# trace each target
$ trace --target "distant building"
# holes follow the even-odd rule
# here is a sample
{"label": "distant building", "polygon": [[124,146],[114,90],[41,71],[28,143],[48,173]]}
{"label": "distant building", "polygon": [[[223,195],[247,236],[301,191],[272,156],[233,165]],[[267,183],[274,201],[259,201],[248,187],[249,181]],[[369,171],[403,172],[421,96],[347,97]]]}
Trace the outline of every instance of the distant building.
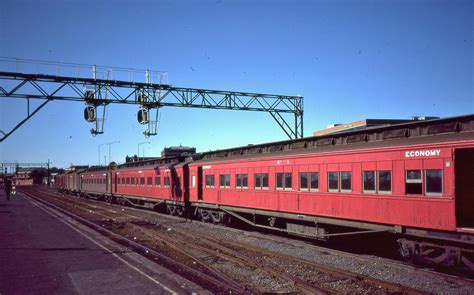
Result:
{"label": "distant building", "polygon": [[164,148],[162,152],[161,153],[161,157],[166,157],[179,156],[185,154],[192,154],[196,153],[196,148],[183,146],[179,145],[181,146],[176,146],[172,147]]}
{"label": "distant building", "polygon": [[132,156],[126,156],[125,161],[125,163],[135,162],[151,160],[160,158],[158,157],[139,157],[136,155]]}
{"label": "distant building", "polygon": [[67,171],[73,171],[85,169],[89,168],[89,166],[87,165],[71,165],[70,167],[65,169]]}
{"label": "distant building", "polygon": [[187,154],[195,154],[196,152],[196,148],[192,147],[180,146],[176,146],[172,147],[168,147],[163,149],[160,157],[138,157],[137,155],[131,156],[126,156],[125,161],[125,163],[144,161],[153,160],[162,158],[167,157],[172,157],[179,156]]}
{"label": "distant building", "polygon": [[14,176],[13,177],[13,183],[18,186],[23,185],[33,185],[34,181],[34,179],[32,175],[33,171],[37,171],[40,173],[47,173],[47,169],[43,168],[33,168],[35,167],[29,168],[24,168],[18,167]]}
{"label": "distant building", "polygon": [[349,131],[353,131],[377,126],[398,124],[416,121],[437,119],[440,117],[423,117],[417,116],[410,119],[364,119],[350,123],[340,124],[333,124],[329,125],[326,129],[319,130],[313,132],[313,136],[320,136],[335,133]]}

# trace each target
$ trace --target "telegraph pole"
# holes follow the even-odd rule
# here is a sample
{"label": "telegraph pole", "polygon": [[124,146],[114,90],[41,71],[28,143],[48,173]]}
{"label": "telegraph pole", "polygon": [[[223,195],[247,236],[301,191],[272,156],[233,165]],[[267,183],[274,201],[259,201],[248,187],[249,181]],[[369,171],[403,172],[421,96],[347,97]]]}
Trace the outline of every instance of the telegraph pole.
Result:
{"label": "telegraph pole", "polygon": [[50,187],[50,159],[48,159],[47,166],[47,186]]}

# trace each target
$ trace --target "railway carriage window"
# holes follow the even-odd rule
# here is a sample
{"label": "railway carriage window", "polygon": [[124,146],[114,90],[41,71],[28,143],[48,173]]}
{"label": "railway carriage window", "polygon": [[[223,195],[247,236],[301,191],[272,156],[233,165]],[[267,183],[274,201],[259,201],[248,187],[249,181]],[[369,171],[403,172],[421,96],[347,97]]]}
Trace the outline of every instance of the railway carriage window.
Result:
{"label": "railway carriage window", "polygon": [[258,173],[255,174],[255,179],[254,184],[256,189],[261,189],[262,187],[262,174]]}
{"label": "railway carriage window", "polygon": [[283,173],[276,173],[276,188],[279,189],[283,189]]}
{"label": "railway carriage window", "polygon": [[139,179],[140,178],[136,177],[135,183],[138,187],[139,183]]}
{"label": "railway carriage window", "polygon": [[242,174],[242,188],[248,188],[248,174]]}
{"label": "railway carriage window", "polygon": [[135,183],[135,179],[133,176],[131,179],[131,185],[134,185]]}
{"label": "railway carriage window", "polygon": [[285,176],[285,190],[291,190],[292,188],[292,174],[290,173],[285,173],[284,178]]}
{"label": "railway carriage window", "polygon": [[226,174],[225,177],[225,183],[224,181],[225,187],[229,188],[230,186],[231,179],[229,174]]}
{"label": "railway carriage window", "polygon": [[319,173],[317,172],[310,172],[310,190],[318,190],[319,188]]}
{"label": "railway carriage window", "polygon": [[240,188],[240,189],[249,187],[248,186],[248,174],[236,174],[236,188]]}
{"label": "railway carriage window", "polygon": [[146,178],[142,177],[140,179],[140,185],[144,186],[145,184],[145,179]]}
{"label": "railway carriage window", "polygon": [[290,173],[276,173],[276,189],[280,189],[291,190],[292,188],[292,174]]}
{"label": "railway carriage window", "polygon": [[215,184],[215,182],[214,175],[206,175],[205,177],[206,183],[206,187],[209,188],[213,188]]}
{"label": "railway carriage window", "polygon": [[304,173],[299,173],[299,189],[302,190],[308,190],[308,173],[306,172],[302,172]]}
{"label": "railway carriage window", "polygon": [[126,178],[126,184],[129,185],[130,185],[130,178],[128,178],[130,177]]}
{"label": "railway carriage window", "polygon": [[269,182],[268,177],[269,179],[268,173],[263,173],[262,176],[262,189],[267,189],[269,188],[269,184],[268,184]]}
{"label": "railway carriage window", "polygon": [[230,175],[228,174],[221,174],[219,178],[220,182],[219,184],[221,188],[229,188],[230,186]]}
{"label": "railway carriage window", "polygon": [[170,178],[169,176],[165,176],[164,179],[164,187],[169,187],[170,185]]}
{"label": "railway carriage window", "polygon": [[152,184],[152,177],[148,177],[147,180],[147,184],[148,186],[152,186],[153,182]]}
{"label": "railway carriage window", "polygon": [[422,194],[422,171],[420,170],[407,170],[406,173],[406,194]]}
{"label": "railway carriage window", "polygon": [[340,172],[341,184],[341,191],[351,191],[351,172]]}
{"label": "railway carriage window", "polygon": [[369,192],[374,193],[375,191],[375,171],[364,171],[363,174],[363,191],[365,192]]}
{"label": "railway carriage window", "polygon": [[268,173],[256,173],[255,176],[255,189],[268,189]]}
{"label": "railway carriage window", "polygon": [[157,187],[161,186],[161,178],[159,177],[155,177],[155,186],[159,186]]}
{"label": "railway carriage window", "polygon": [[331,192],[338,191],[339,187],[339,185],[338,172],[328,172],[328,190]]}
{"label": "railway carriage window", "polygon": [[378,171],[378,192],[381,193],[390,193],[392,189],[391,188],[391,171]]}
{"label": "railway carriage window", "polygon": [[425,190],[427,195],[441,195],[442,193],[442,170],[425,170]]}

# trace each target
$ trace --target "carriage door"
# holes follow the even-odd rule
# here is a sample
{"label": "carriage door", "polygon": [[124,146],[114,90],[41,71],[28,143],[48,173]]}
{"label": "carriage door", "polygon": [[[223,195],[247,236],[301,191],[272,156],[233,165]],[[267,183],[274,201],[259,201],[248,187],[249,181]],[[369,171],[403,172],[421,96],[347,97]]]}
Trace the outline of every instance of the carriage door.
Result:
{"label": "carriage door", "polygon": [[112,190],[112,172],[108,172],[110,173],[107,173],[107,188],[106,192],[110,194]]}
{"label": "carriage door", "polygon": [[474,155],[474,148],[468,148],[464,149],[455,149],[455,191],[456,211],[457,227],[474,228]]}
{"label": "carriage door", "polygon": [[117,182],[118,182],[117,180],[118,176],[117,178],[117,173],[113,173],[112,176],[113,174],[113,192],[117,192]]}
{"label": "carriage door", "polygon": [[203,198],[203,172],[202,167],[198,167],[198,200],[202,200]]}

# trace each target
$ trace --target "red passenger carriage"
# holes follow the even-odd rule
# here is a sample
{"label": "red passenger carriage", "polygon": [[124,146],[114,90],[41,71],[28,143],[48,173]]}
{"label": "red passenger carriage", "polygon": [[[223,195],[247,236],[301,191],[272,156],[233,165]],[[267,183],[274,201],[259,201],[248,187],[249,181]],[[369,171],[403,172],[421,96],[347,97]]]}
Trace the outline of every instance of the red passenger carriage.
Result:
{"label": "red passenger carriage", "polygon": [[[474,172],[474,115],[401,124],[309,138],[243,147],[205,153],[191,157],[173,157],[144,162],[124,164],[113,170],[101,171],[88,170],[80,174],[82,191],[98,194],[106,194],[134,205],[168,209],[169,213],[181,214],[187,209],[205,221],[224,222],[232,217],[256,226],[322,239],[340,235],[359,234],[381,231],[393,233],[398,237],[402,255],[409,258],[417,256],[434,263],[462,264],[474,271]],[[98,183],[89,182],[102,172]]]}
{"label": "red passenger carriage", "polygon": [[179,157],[170,157],[147,161],[123,164],[114,171],[114,197],[128,200],[135,205],[150,207],[165,207],[169,212],[181,215],[184,211],[184,206],[187,200],[187,188],[185,187],[187,174],[185,174],[185,169],[186,165],[191,158]]}

